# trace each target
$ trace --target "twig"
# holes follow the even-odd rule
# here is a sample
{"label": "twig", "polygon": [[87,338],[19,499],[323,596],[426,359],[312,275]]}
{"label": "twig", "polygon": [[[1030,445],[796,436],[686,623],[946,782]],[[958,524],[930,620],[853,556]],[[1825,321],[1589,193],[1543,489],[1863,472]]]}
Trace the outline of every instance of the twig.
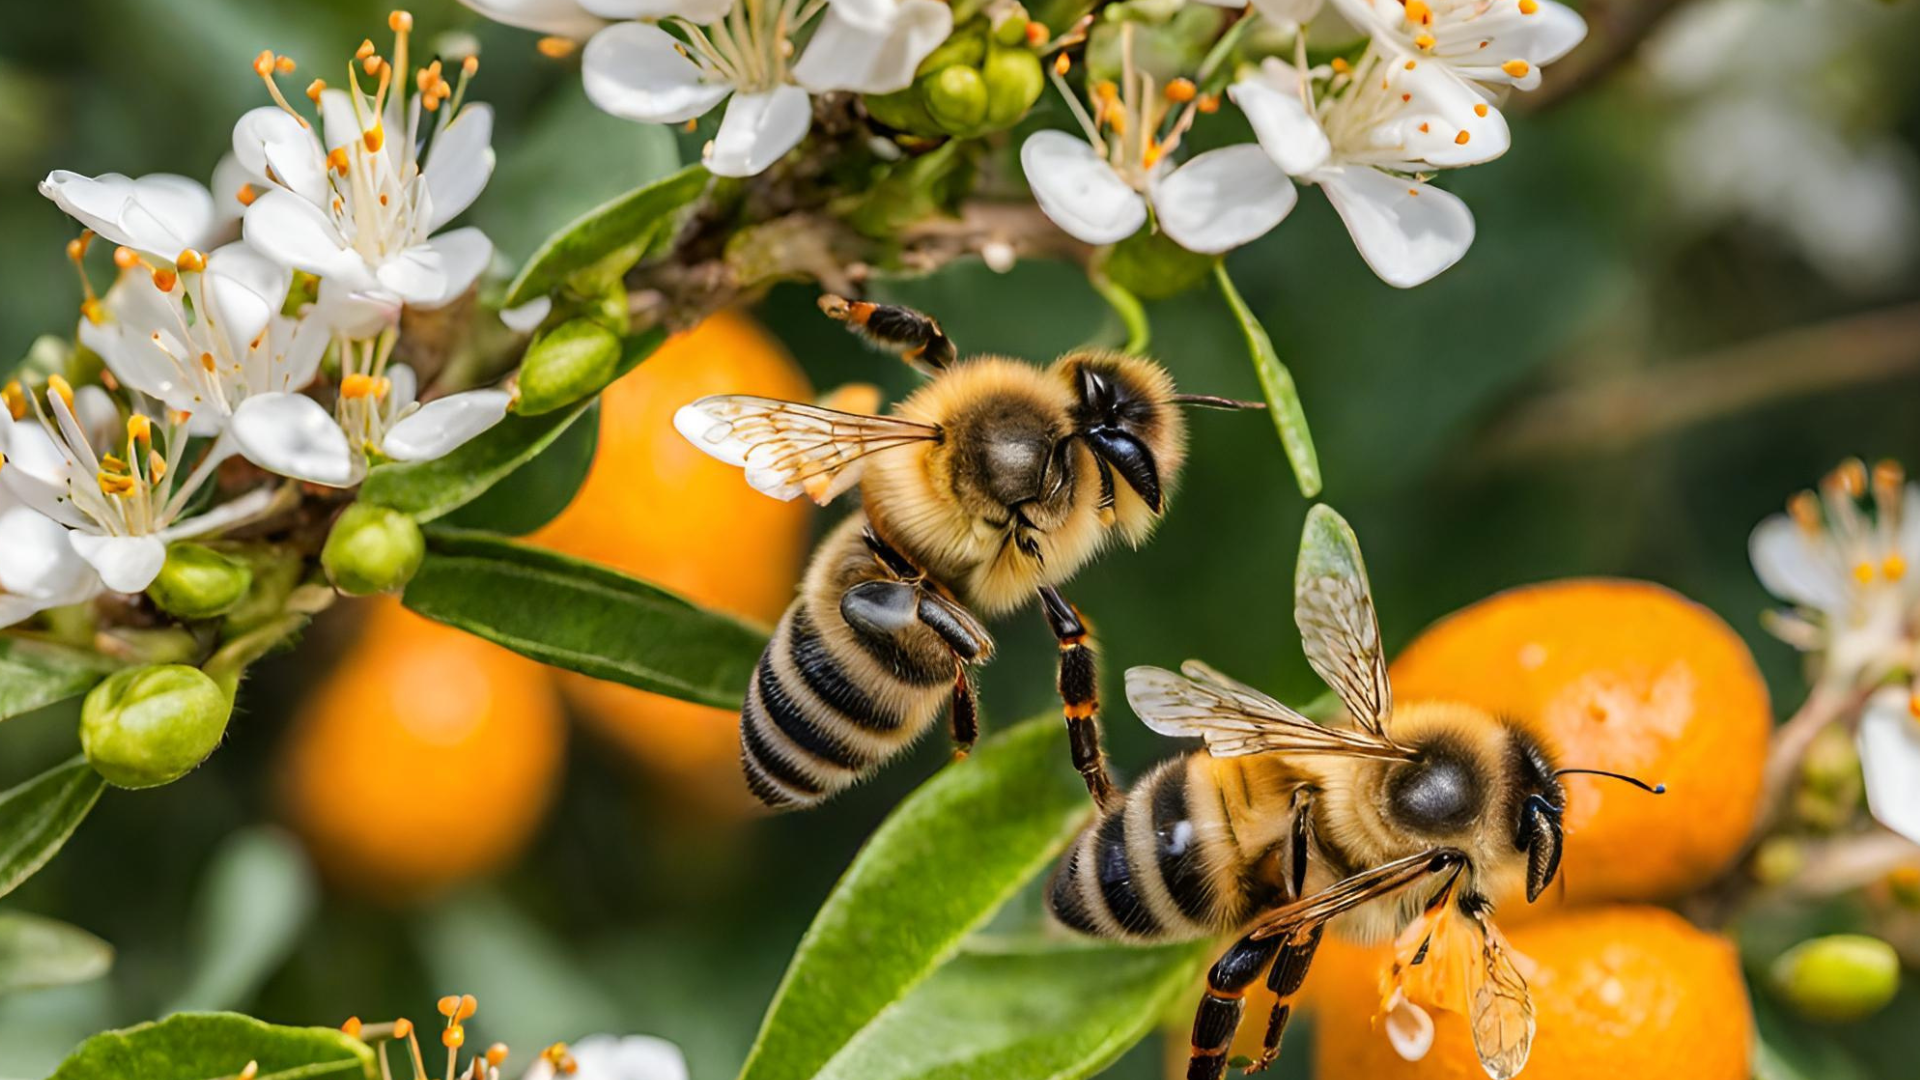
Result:
{"label": "twig", "polygon": [[1880,881],[1893,871],[1904,866],[1920,864],[1920,846],[1902,836],[1882,829],[1828,840],[1809,847],[1801,870],[1777,888],[1780,894],[1797,899],[1819,899],[1851,891]]}
{"label": "twig", "polygon": [[1781,332],[1669,364],[1565,387],[1526,403],[1482,438],[1474,456],[1484,462],[1526,462],[1545,456],[1621,449],[1666,432],[1784,398],[1884,380],[1920,371],[1920,304],[1907,304]]}
{"label": "twig", "polygon": [[1820,732],[1835,722],[1850,722],[1859,712],[1871,690],[1835,686],[1822,682],[1816,686],[1800,709],[1775,731],[1765,769],[1759,815],[1745,850],[1750,852],[1783,813],[1802,759]]}

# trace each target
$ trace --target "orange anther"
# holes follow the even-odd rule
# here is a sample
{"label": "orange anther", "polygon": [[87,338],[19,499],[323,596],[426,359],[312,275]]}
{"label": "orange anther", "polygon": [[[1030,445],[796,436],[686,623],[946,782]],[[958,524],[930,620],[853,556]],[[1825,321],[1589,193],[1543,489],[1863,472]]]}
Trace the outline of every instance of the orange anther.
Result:
{"label": "orange anther", "polygon": [[410,1037],[413,1032],[413,1024],[408,1018],[399,1018],[393,1022],[393,1038],[398,1039],[404,1039]]}
{"label": "orange anther", "polygon": [[1409,59],[1404,63],[1404,69],[1410,71],[1416,69],[1417,65],[1416,61]]}
{"label": "orange anther", "polygon": [[388,23],[390,30],[396,33],[404,33],[410,31],[413,27],[413,18],[409,11],[395,9],[390,13]]}
{"label": "orange anther", "polygon": [[494,1068],[499,1068],[507,1059],[509,1055],[509,1049],[504,1043],[496,1042],[489,1047],[484,1055],[488,1065]]}
{"label": "orange anther", "polygon": [[97,482],[102,493],[109,496],[124,496],[132,493],[135,487],[135,481],[129,476],[116,475],[103,470],[97,473]]}
{"label": "orange anther", "polygon": [[68,258],[73,261],[78,262],[84,258],[87,248],[85,233],[84,236],[67,241],[66,252]]}
{"label": "orange anther", "polygon": [[146,415],[139,413],[134,413],[127,419],[127,431],[130,440],[141,442],[151,442],[151,421]]}
{"label": "orange anther", "polygon": [[1454,138],[1455,145],[1464,145],[1468,143],[1471,137],[1469,132],[1465,130],[1461,130]]}
{"label": "orange anther", "polygon": [[1096,99],[1110,104],[1116,102],[1120,96],[1117,84],[1110,80],[1101,80],[1093,85],[1092,90]]}
{"label": "orange anther", "polygon": [[115,249],[113,259],[115,266],[123,270],[130,269],[140,262],[138,253],[127,247],[121,246]]}
{"label": "orange anther", "polygon": [[385,59],[375,55],[362,60],[362,70],[369,76],[379,75],[385,67]]}
{"label": "orange anther", "polygon": [[1882,574],[1890,581],[1898,581],[1904,578],[1908,566],[1900,554],[1890,554],[1883,559],[1881,569]]}
{"label": "orange anther", "polygon": [[74,405],[74,394],[71,386],[63,376],[57,374],[53,374],[48,376],[48,387],[50,392],[59,396],[71,412]]}
{"label": "orange anther", "polygon": [[1406,0],[1404,16],[1408,22],[1424,25],[1431,25],[1432,19],[1432,10],[1424,0]]}
{"label": "orange anther", "polygon": [[456,1021],[464,1021],[474,1015],[477,1011],[477,1000],[472,994],[466,994],[460,998],[458,1011],[455,1017]]}
{"label": "orange anther", "polygon": [[282,55],[275,58],[274,67],[275,72],[281,74],[289,74],[296,70],[296,62],[289,56]]}
{"label": "orange anther", "polygon": [[1539,5],[1537,0],[1520,0],[1518,7],[1520,11],[1523,15],[1532,15],[1537,13],[1539,9]]}
{"label": "orange anther", "polygon": [[238,1075],[237,1080],[253,1080],[259,1074],[259,1066],[257,1060],[250,1060]]}
{"label": "orange anther", "polygon": [[362,137],[364,145],[369,152],[378,152],[384,144],[384,130],[383,125],[378,125],[364,132]]}
{"label": "orange anther", "polygon": [[322,79],[316,78],[310,82],[305,91],[307,97],[317,105],[320,101],[322,93],[327,89],[327,83]]}
{"label": "orange anther", "polygon": [[251,206],[259,194],[251,183],[245,183],[236,191],[236,199],[243,206]]}
{"label": "orange anther", "polygon": [[577,43],[568,38],[560,36],[547,36],[540,39],[536,44],[537,51],[542,55],[550,59],[562,59],[572,54],[577,47]]}
{"label": "orange anther", "polygon": [[1525,60],[1513,59],[1501,64],[1501,70],[1513,78],[1523,78],[1532,70],[1530,66]]}
{"label": "orange anther", "polygon": [[1218,112],[1220,105],[1220,97],[1216,94],[1204,94],[1197,99],[1197,108],[1200,113],[1207,114],[1213,114]]}
{"label": "orange anther", "polygon": [[473,55],[468,55],[462,61],[462,71],[464,75],[470,77],[476,74],[479,66],[479,61],[477,56]]}
{"label": "orange anther", "polygon": [[1330,63],[1331,70],[1337,74],[1348,74],[1351,70],[1351,66],[1345,58],[1341,57],[1334,57]]}
{"label": "orange anther", "polygon": [[1415,46],[1423,51],[1430,50],[1436,45],[1437,40],[1431,33],[1423,33],[1415,37],[1414,42]]}
{"label": "orange anther", "polygon": [[91,324],[96,326],[103,325],[107,319],[107,313],[105,307],[97,298],[89,297],[81,303],[80,310],[83,317]]}
{"label": "orange anther", "polygon": [[206,267],[206,255],[192,248],[182,249],[175,260],[176,265],[180,271],[192,273],[204,271]]}
{"label": "orange anther", "polygon": [[1474,105],[1474,111],[1476,115],[1483,118],[1487,116],[1489,112],[1489,106],[1484,103]]}
{"label": "orange anther", "polygon": [[354,59],[363,61],[376,54],[376,48],[370,39],[364,39],[355,52]]}
{"label": "orange anther", "polygon": [[349,152],[345,146],[338,146],[329,152],[327,158],[327,165],[338,173],[344,174],[348,171],[350,162]]}
{"label": "orange anther", "polygon": [[27,411],[28,403],[21,385],[17,380],[12,380],[0,389],[0,402],[4,404],[10,416],[16,420],[22,419]]}
{"label": "orange anther", "polygon": [[166,461],[158,451],[149,450],[148,457],[148,469],[150,480],[156,483],[165,478],[168,470]]}
{"label": "orange anther", "polygon": [[1874,578],[1875,570],[1871,563],[1862,561],[1852,568],[1852,575],[1859,584],[1864,585],[1871,584]]}
{"label": "orange anther", "polygon": [[457,1048],[464,1044],[464,1028],[457,1023],[449,1026],[442,1034],[441,1039],[444,1046],[450,1049]]}
{"label": "orange anther", "polygon": [[362,1022],[358,1016],[351,1016],[341,1026],[341,1031],[351,1037],[359,1038],[363,1028]]}
{"label": "orange anther", "polygon": [[256,75],[267,79],[273,74],[275,67],[275,56],[271,50],[262,50],[253,61],[253,69]]}
{"label": "orange anther", "polygon": [[152,270],[151,279],[155,287],[164,293],[170,293],[178,282],[178,275],[173,269],[166,267],[159,267]]}
{"label": "orange anther", "polygon": [[1030,46],[1037,47],[1045,43],[1051,36],[1048,27],[1041,22],[1029,20],[1024,29],[1024,39]]}
{"label": "orange anther", "polygon": [[1063,76],[1067,74],[1071,66],[1069,55],[1062,53],[1057,56],[1053,66],[1053,70],[1056,75]]}
{"label": "orange anther", "polygon": [[1170,81],[1165,90],[1165,96],[1171,102],[1182,104],[1192,101],[1197,97],[1197,89],[1194,83],[1189,79],[1182,77]]}

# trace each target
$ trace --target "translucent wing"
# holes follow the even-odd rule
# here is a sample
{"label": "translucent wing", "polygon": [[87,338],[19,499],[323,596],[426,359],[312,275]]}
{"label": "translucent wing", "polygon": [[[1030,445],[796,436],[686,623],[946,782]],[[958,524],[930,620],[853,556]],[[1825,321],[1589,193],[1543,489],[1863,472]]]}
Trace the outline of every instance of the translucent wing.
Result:
{"label": "translucent wing", "polygon": [[1184,675],[1148,665],[1126,671],[1126,695],[1136,713],[1151,730],[1173,737],[1202,737],[1213,757],[1229,757],[1260,753],[1317,753],[1364,757],[1406,759],[1408,752],[1368,733],[1325,728],[1282,704],[1193,660],[1183,665]]}
{"label": "translucent wing", "polygon": [[1337,694],[1358,723],[1370,733],[1384,737],[1386,720],[1391,710],[1391,691],[1369,584],[1357,540],[1344,518],[1323,504],[1312,507],[1304,527],[1295,579],[1296,597],[1295,618],[1309,664]]}
{"label": "translucent wing", "polygon": [[1483,916],[1475,916],[1482,943],[1480,962],[1468,964],[1469,1019],[1476,1051],[1487,1074],[1494,1080],[1509,1080],[1520,1073],[1527,1062],[1535,1029],[1534,1011],[1527,982],[1515,965],[1511,950],[1497,928]]}
{"label": "translucent wing", "polygon": [[1439,873],[1459,873],[1465,857],[1453,849],[1433,849],[1404,857],[1355,874],[1320,891],[1273,910],[1261,917],[1249,933],[1252,938],[1261,939],[1283,936],[1292,939],[1351,910],[1424,881]]}
{"label": "translucent wing", "polygon": [[756,490],[786,501],[804,493],[822,506],[858,483],[866,456],[918,442],[936,441],[941,436],[937,427],[901,419],[844,412],[779,400],[740,395],[706,396],[678,410],[674,419],[676,429],[697,448],[722,461],[744,468],[747,481]]}

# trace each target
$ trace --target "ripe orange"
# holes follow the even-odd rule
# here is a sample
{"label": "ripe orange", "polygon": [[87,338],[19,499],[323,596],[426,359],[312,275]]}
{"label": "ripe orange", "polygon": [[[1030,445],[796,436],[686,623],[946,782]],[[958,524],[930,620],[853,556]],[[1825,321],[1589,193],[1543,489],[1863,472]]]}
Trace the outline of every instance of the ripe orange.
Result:
{"label": "ripe orange", "polygon": [[[1523,957],[1536,1017],[1536,1032],[1522,1080],[1612,1080],[1616,1077],[1685,1077],[1689,1080],[1749,1080],[1753,1021],[1735,950],[1727,940],[1699,930],[1671,912],[1653,907],[1613,905],[1557,914],[1512,928],[1509,943]],[[1391,962],[1392,944],[1363,948],[1329,936],[1321,947],[1308,980],[1308,1004],[1314,1018],[1315,1077],[1364,1077],[1370,1080],[1485,1080],[1464,1015],[1434,1012],[1435,1036],[1431,1051],[1417,1064],[1402,1060],[1373,1020],[1381,1005],[1381,974]]]}
{"label": "ripe orange", "polygon": [[390,900],[406,900],[497,869],[518,853],[536,828],[557,785],[565,736],[564,718],[549,676],[539,664],[462,632],[425,619],[384,598],[363,602],[368,616],[349,652],[319,691],[308,699],[280,748],[282,793],[287,815],[329,877],[344,885]]}
{"label": "ripe orange", "polygon": [[[532,542],[630,572],[707,605],[772,626],[792,598],[808,547],[809,503],[782,503],[749,488],[738,469],[716,461],[686,442],[672,426],[676,409],[708,394],[742,393],[804,401],[813,397],[806,377],[779,344],[744,315],[724,311],[671,340],[602,395],[599,451],[583,488],[565,512],[531,537]],[[722,805],[748,806],[738,774],[737,714],[584,677],[564,676],[561,685],[589,723],[645,765],[677,781],[694,797],[723,792]]]}
{"label": "ripe orange", "polygon": [[[1568,776],[1562,880],[1533,907],[1616,899],[1651,900],[1679,894],[1714,877],[1736,856],[1755,820],[1772,720],[1766,689],[1744,642],[1714,613],[1654,584],[1589,578],[1512,589],[1470,606],[1430,627],[1392,664],[1392,680],[1397,700],[1444,699],[1464,701],[1525,721],[1545,736],[1563,766],[1621,771],[1668,788],[1657,797],[1604,777]],[[1503,922],[1523,917],[1530,906],[1509,898],[1500,906]]]}

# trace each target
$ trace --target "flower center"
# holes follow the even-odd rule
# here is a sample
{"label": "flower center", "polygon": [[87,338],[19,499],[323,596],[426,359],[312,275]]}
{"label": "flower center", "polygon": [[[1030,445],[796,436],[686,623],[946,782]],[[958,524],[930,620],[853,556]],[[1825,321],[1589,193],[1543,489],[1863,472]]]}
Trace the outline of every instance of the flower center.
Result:
{"label": "flower center", "polygon": [[1160,89],[1152,75],[1135,64],[1133,23],[1121,26],[1122,80],[1117,84],[1111,80],[1089,81],[1085,108],[1063,80],[1072,63],[1065,52],[1060,53],[1050,69],[1050,77],[1075,114],[1092,146],[1120,177],[1137,191],[1145,192],[1156,168],[1176,150],[1198,114],[1218,111],[1218,96],[1200,94],[1192,80],[1179,76]]}
{"label": "flower center", "polygon": [[785,84],[794,49],[791,37],[826,8],[827,0],[735,0],[724,17],[704,26],[678,16],[668,21],[684,35],[683,53],[707,70],[716,79],[743,93],[764,92]]}

